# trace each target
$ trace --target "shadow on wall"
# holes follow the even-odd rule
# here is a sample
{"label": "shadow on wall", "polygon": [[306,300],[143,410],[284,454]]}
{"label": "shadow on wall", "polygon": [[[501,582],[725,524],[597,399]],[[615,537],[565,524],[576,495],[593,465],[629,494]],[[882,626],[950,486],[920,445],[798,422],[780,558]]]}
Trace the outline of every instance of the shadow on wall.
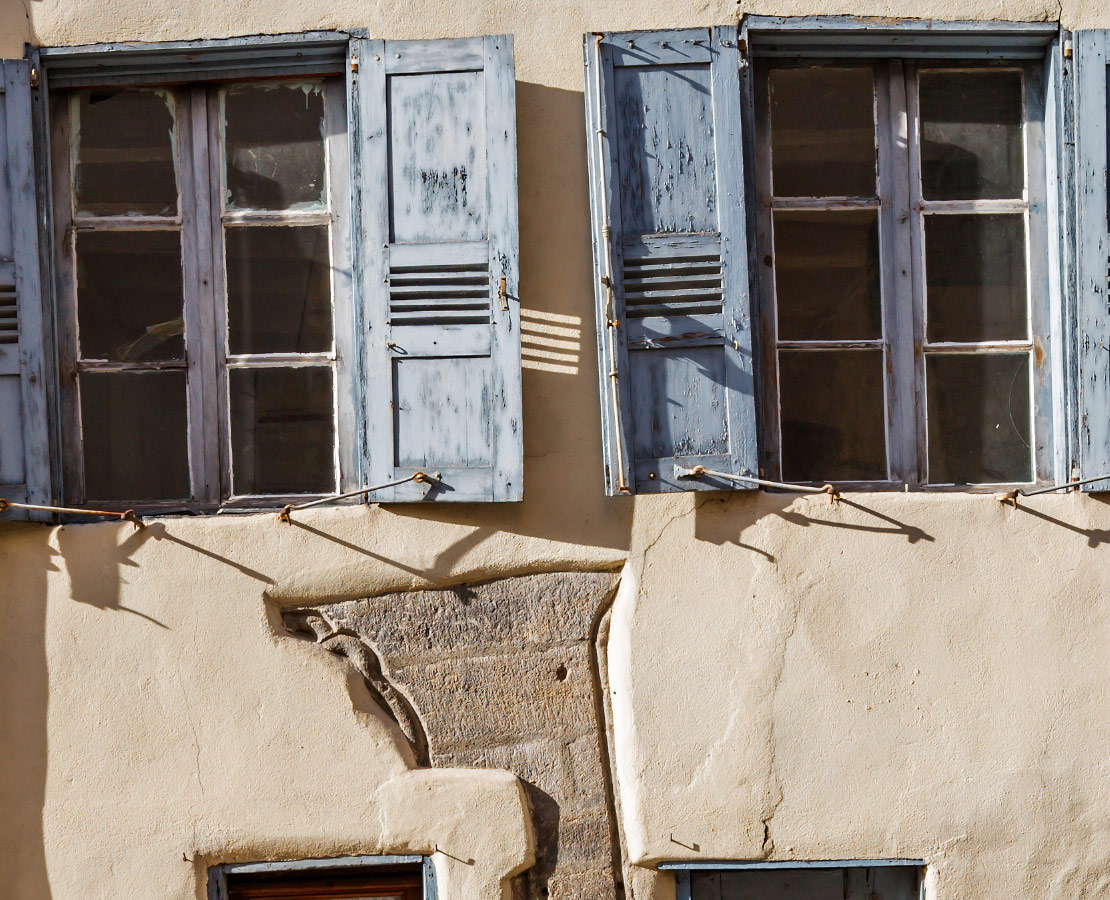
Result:
{"label": "shadow on wall", "polygon": [[[46,655],[46,602],[49,573],[59,571],[56,551],[49,545],[45,528],[15,526],[0,544],[0,612],[4,626],[0,631],[0,734],[0,751],[5,761],[0,783],[0,895],[48,900],[52,897],[45,856],[43,817],[47,771],[48,734],[47,729],[49,679]],[[0,0],[0,56],[22,58],[24,43],[36,42],[31,21],[31,0]]]}
{"label": "shadow on wall", "polygon": [[49,677],[46,655],[46,602],[49,573],[59,571],[59,563],[45,536],[47,531],[34,526],[12,526],[0,543],[0,612],[4,626],[0,631],[0,731],[0,752],[5,760],[0,777],[0,893],[6,897],[48,900],[52,897],[45,857],[43,815],[47,774]]}

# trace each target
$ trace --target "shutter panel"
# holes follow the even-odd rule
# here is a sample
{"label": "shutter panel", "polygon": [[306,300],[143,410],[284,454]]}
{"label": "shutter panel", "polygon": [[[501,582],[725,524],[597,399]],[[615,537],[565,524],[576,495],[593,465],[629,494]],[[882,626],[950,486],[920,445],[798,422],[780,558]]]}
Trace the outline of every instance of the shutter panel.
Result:
{"label": "shutter panel", "polygon": [[421,471],[442,473],[439,485],[408,484],[372,495],[374,500],[508,501],[522,499],[523,452],[521,416],[514,48],[510,35],[468,39],[391,42],[359,38],[351,43],[358,70],[352,77],[352,132],[356,214],[361,230],[356,256],[365,327],[365,404],[369,484],[382,483]]}
{"label": "shutter panel", "polygon": [[[51,502],[46,387],[44,375],[44,329],[38,246],[38,220],[35,188],[29,63],[23,60],[1,60],[3,80],[0,86],[0,496],[13,501],[46,504]],[[11,511],[4,518],[16,517]]]}
{"label": "shutter panel", "polygon": [[735,27],[586,36],[586,95],[607,493],[737,488],[737,484],[711,478],[677,479],[674,468],[699,466],[735,474],[755,474],[757,461],[751,316],[750,312],[738,48]]}
{"label": "shutter panel", "polygon": [[[1110,285],[1108,281],[1108,231],[1107,130],[1109,94],[1108,85],[1107,31],[1078,31],[1074,36],[1077,207],[1076,240],[1079,394],[1079,456],[1081,479],[1110,475]],[[1110,491],[1110,479],[1085,486],[1088,491]]]}

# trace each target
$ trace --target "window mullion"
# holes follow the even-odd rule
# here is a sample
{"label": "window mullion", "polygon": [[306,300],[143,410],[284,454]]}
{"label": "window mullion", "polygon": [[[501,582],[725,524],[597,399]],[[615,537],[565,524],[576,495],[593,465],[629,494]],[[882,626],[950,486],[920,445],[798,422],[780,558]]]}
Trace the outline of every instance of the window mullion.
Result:
{"label": "window mullion", "polygon": [[221,92],[215,87],[199,91],[198,109],[203,110],[208,150],[207,164],[208,204],[207,233],[212,268],[210,281],[212,318],[211,342],[214,357],[213,386],[215,425],[215,444],[217,448],[218,467],[221,501],[230,498],[232,491],[232,479],[228,401],[226,276],[223,225],[223,157],[221,123],[222,115]]}
{"label": "window mullion", "polygon": [[914,445],[916,453],[916,481],[923,484],[928,481],[928,462],[925,345],[925,283],[924,218],[921,208],[921,184],[919,116],[917,85],[917,66],[907,63],[903,68],[902,86],[899,93],[905,108],[902,142],[906,152],[907,200],[903,215],[910,234],[909,255],[898,271],[908,266],[911,280],[912,336],[911,354],[915,414]]}
{"label": "window mullion", "polygon": [[909,215],[910,201],[908,131],[904,72],[901,61],[893,60],[878,67],[879,101],[879,161],[882,210],[880,223],[883,266],[884,318],[887,360],[888,457],[891,479],[897,482],[915,483],[919,480],[916,433],[916,402],[914,368],[914,286],[912,270],[912,222]]}
{"label": "window mullion", "polygon": [[341,78],[327,80],[325,87],[325,104],[327,182],[329,194],[330,242],[332,265],[332,293],[334,332],[334,381],[336,401],[336,447],[340,490],[349,490],[365,484],[359,451],[361,434],[365,433],[360,418],[360,410],[365,409],[361,392],[367,388],[357,376],[361,329],[352,280],[352,229],[350,202],[350,162],[348,153],[346,85]]}
{"label": "window mullion", "polygon": [[194,501],[214,506],[219,501],[219,464],[216,428],[215,366],[213,348],[212,258],[209,223],[208,160],[209,153],[203,88],[184,88],[180,96],[178,129],[180,169],[180,198],[182,223],[183,277],[188,368],[190,468]]}

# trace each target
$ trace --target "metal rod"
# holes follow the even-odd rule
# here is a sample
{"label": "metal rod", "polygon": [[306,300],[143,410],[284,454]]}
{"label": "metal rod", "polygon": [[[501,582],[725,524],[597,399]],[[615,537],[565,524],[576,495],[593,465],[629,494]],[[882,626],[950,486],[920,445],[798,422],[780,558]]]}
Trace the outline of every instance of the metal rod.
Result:
{"label": "metal rod", "polygon": [[823,493],[829,496],[830,502],[834,503],[840,499],[840,493],[830,484],[825,484],[821,486],[803,485],[774,481],[748,475],[739,475],[707,469],[701,465],[688,469],[684,469],[676,465],[673,470],[676,478],[700,478],[706,476],[714,477],[729,481],[744,483],[751,483],[790,491],[806,493]]}
{"label": "metal rod", "polygon": [[1030,490],[1016,488],[996,496],[997,500],[1004,503],[1009,503],[1017,509],[1017,498],[1034,496],[1077,487],[1097,482],[1110,480],[1110,475],[1105,475],[1068,482]]}
{"label": "metal rod", "polygon": [[117,518],[124,521],[129,521],[138,529],[145,527],[132,508],[122,512],[99,510],[83,508],[71,508],[46,505],[21,503],[0,498],[0,513],[13,509],[48,512],[52,513],[70,515],[84,515]]}
{"label": "metal rod", "polygon": [[440,481],[440,472],[432,475],[419,471],[405,478],[385,483],[336,494],[295,505],[291,504],[286,505],[279,514],[279,520],[291,525],[290,513],[314,507],[357,496],[362,496],[380,490],[405,484],[410,482],[425,483],[434,483]]}
{"label": "metal rod", "polygon": [[[601,198],[600,208],[604,217],[602,228],[604,247],[602,255],[603,265],[601,280],[606,290],[605,318],[606,322],[606,337],[610,359],[609,382],[614,414],[618,477],[618,490],[621,494],[630,492],[625,473],[625,449],[619,389],[616,332],[619,322],[614,316],[615,306],[612,271],[612,243],[611,230],[606,212],[605,198]],[[601,45],[604,36],[599,33],[596,37],[596,117],[599,167],[604,170],[606,156],[605,149],[605,132],[602,121],[603,107],[602,97],[603,91]]]}

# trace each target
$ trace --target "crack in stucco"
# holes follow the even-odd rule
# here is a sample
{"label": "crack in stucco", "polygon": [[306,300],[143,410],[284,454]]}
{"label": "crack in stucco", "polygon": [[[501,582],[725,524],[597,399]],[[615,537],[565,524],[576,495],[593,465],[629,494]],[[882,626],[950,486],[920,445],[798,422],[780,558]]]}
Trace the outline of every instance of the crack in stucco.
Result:
{"label": "crack in stucco", "polygon": [[772,685],[769,693],[768,708],[769,722],[767,740],[767,751],[768,755],[767,776],[769,785],[773,785],[773,798],[770,809],[761,816],[763,835],[761,850],[764,857],[768,857],[774,852],[775,846],[771,830],[773,822],[784,800],[784,787],[782,779],[777,770],[776,749],[776,709],[778,696],[783,680],[790,644],[797,631],[800,611],[796,605],[792,611],[789,628],[784,637],[778,660],[778,666],[772,677]]}

